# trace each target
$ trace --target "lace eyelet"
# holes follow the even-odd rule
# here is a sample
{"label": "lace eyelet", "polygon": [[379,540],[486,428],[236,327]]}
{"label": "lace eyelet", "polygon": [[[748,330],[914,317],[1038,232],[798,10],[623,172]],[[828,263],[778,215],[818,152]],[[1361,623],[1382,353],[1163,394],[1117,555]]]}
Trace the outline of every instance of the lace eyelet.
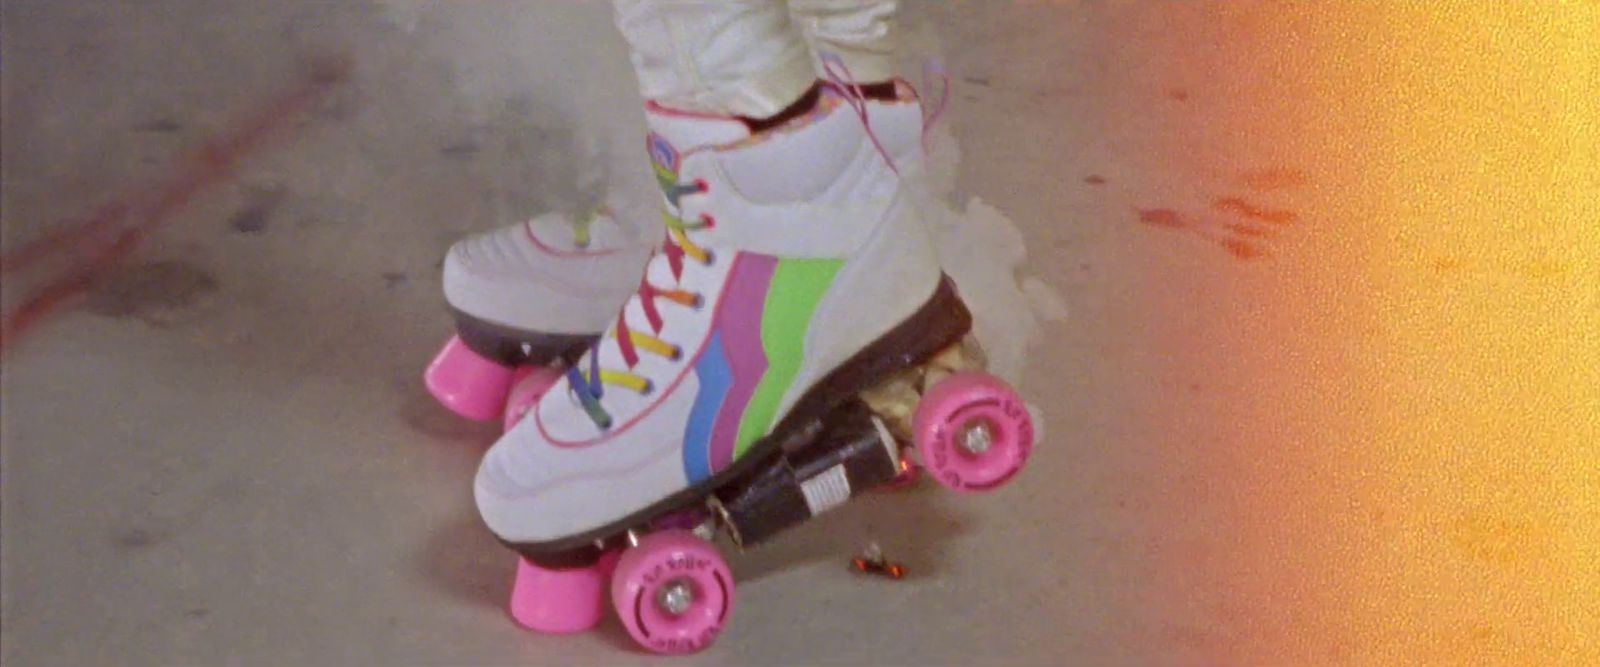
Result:
{"label": "lace eyelet", "polygon": [[693,309],[697,310],[702,310],[705,304],[705,300],[703,294],[697,292],[694,296]]}
{"label": "lace eyelet", "polygon": [[668,356],[669,360],[674,362],[681,361],[683,357],[683,350],[681,346],[677,346],[675,345],[672,350],[671,354]]}
{"label": "lace eyelet", "polygon": [[645,385],[640,392],[640,396],[648,396],[654,393],[655,387],[654,383],[646,379]]}
{"label": "lace eyelet", "polygon": [[716,221],[714,217],[707,213],[702,213],[699,219],[705,229],[714,229],[716,225]]}
{"label": "lace eyelet", "polygon": [[714,251],[708,248],[704,250],[705,256],[703,263],[704,266],[709,267],[714,266],[717,257]]}
{"label": "lace eyelet", "polygon": [[709,192],[709,183],[703,178],[699,178],[694,181],[694,184],[698,192],[702,194]]}

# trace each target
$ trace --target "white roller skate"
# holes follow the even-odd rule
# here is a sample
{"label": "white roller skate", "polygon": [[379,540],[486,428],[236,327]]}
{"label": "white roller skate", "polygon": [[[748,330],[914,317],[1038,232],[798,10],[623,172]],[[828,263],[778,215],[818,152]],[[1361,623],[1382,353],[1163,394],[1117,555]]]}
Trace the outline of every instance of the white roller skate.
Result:
{"label": "white roller skate", "polygon": [[940,483],[964,491],[992,490],[1012,478],[1032,450],[1032,425],[1020,399],[999,380],[967,369],[971,357],[961,351],[972,320],[947,278],[883,148],[895,131],[828,90],[814,110],[777,129],[742,138],[738,120],[649,108],[650,154],[665,195],[669,236],[606,333],[487,453],[474,485],[478,507],[490,530],[524,556],[512,608],[521,622],[538,629],[573,632],[598,622],[603,582],[609,577],[612,601],[634,639],[653,650],[672,654],[700,650],[713,640],[732,609],[733,579],[715,548],[685,528],[720,525],[742,544],[752,543],[837,505],[863,489],[891,481],[901,470],[897,437],[913,439],[920,461]]}
{"label": "white roller skate", "polygon": [[[425,371],[425,385],[443,405],[466,418],[483,421],[501,418],[508,429],[559,376],[559,367],[580,355],[596,340],[636,288],[655,241],[640,241],[608,211],[602,209],[580,220],[555,213],[464,239],[451,248],[444,262],[444,292],[458,329]],[[884,149],[901,170],[916,169],[922,159],[923,113],[911,86],[898,82],[899,100],[863,100],[860,107]],[[750,136],[747,125],[732,122],[722,127],[721,143]]]}

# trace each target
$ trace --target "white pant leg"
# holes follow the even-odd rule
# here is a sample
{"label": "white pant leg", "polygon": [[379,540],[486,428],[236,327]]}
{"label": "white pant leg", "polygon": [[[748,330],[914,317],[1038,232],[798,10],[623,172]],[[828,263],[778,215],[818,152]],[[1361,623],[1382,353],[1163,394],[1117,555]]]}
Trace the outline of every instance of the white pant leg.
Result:
{"label": "white pant leg", "polygon": [[836,55],[848,69],[851,78],[858,83],[886,81],[894,76],[895,35],[894,16],[898,4],[897,0],[787,0],[792,18],[818,53]]}
{"label": "white pant leg", "polygon": [[810,50],[782,0],[614,0],[616,24],[633,51],[631,55],[643,97],[674,109],[762,118],[777,114],[800,97],[817,79]]}

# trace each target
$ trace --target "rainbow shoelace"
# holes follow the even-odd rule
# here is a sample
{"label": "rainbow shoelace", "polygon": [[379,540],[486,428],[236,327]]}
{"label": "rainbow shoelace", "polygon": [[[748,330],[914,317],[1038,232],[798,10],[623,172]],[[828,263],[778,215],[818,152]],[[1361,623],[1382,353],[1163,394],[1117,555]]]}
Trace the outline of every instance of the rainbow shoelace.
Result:
{"label": "rainbow shoelace", "polygon": [[[683,348],[660,337],[664,323],[657,306],[657,300],[662,299],[681,306],[697,309],[703,307],[703,295],[679,288],[661,288],[650,283],[648,270],[631,302],[638,301],[650,333],[628,325],[626,304],[607,337],[615,343],[627,369],[602,368],[599,363],[599,344],[589,352],[587,369],[581,363],[568,368],[566,374],[574,395],[595,425],[603,430],[611,428],[614,420],[601,403],[607,384],[647,395],[655,390],[654,383],[632,370],[639,364],[641,351],[673,360],[681,359]],[[691,231],[713,227],[715,221],[708,215],[702,215],[698,221],[685,221],[677,213],[679,199],[685,195],[704,194],[709,188],[703,180],[687,184],[677,183],[674,176],[658,172],[658,178],[670,205],[662,214],[669,235],[659,253],[649,261],[652,266],[663,257],[675,278],[680,278],[685,256],[709,267],[716,259],[711,251],[696,244],[688,237]]]}

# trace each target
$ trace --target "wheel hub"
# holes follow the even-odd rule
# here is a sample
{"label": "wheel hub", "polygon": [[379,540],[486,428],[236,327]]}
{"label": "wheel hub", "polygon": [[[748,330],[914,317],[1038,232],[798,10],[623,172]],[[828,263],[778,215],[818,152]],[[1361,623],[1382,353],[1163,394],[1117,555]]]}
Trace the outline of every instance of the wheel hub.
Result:
{"label": "wheel hub", "polygon": [[993,444],[993,434],[990,425],[986,422],[980,422],[969,427],[961,434],[960,441],[961,447],[970,454],[981,455],[988,451]]}
{"label": "wheel hub", "polygon": [[671,582],[661,588],[657,596],[657,604],[665,611],[674,616],[678,616],[687,612],[694,602],[694,593],[691,583],[685,580],[679,579]]}

